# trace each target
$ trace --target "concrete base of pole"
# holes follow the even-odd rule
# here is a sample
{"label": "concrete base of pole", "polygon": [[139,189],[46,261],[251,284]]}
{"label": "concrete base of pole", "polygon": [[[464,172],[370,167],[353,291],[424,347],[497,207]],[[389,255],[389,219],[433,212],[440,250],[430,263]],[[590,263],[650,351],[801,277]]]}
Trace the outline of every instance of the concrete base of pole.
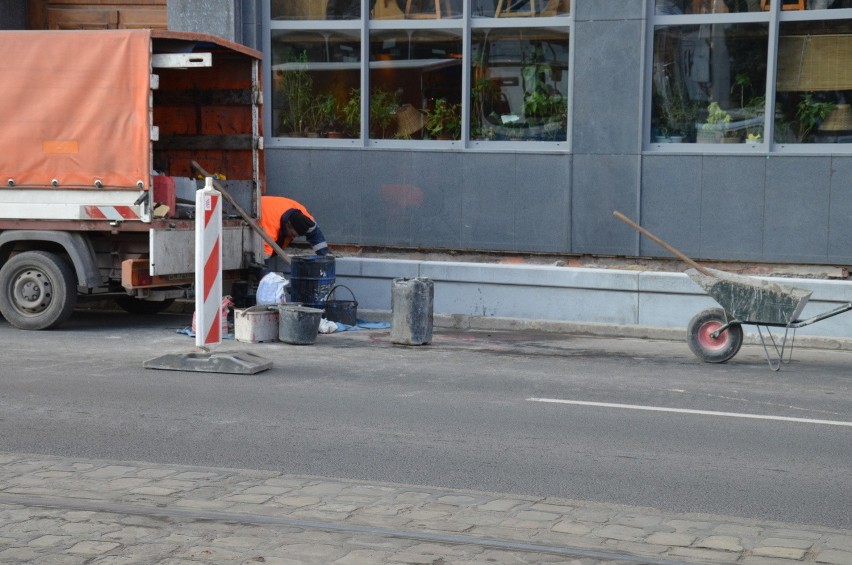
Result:
{"label": "concrete base of pole", "polygon": [[240,352],[221,353],[202,353],[168,354],[143,362],[143,368],[151,369],[236,374],[255,374],[266,370],[272,367],[272,362],[250,353]]}

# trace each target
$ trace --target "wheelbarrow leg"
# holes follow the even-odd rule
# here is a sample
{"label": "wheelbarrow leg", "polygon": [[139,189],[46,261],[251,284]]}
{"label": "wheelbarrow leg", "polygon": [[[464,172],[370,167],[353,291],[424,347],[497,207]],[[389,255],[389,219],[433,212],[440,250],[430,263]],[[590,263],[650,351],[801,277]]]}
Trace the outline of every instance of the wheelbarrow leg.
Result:
{"label": "wheelbarrow leg", "polygon": [[761,330],[761,326],[756,324],[758,332],[764,351],[766,359],[771,370],[776,371],[780,371],[781,365],[785,362],[789,364],[791,361],[795,338],[795,328],[793,328],[793,333],[790,345],[787,362],[783,359],[788,335],[790,328],[789,324],[785,329],[784,335],[780,342],[780,349],[768,326],[766,326],[766,331],[778,359],[778,363],[773,365],[773,360],[769,350],[766,344],[766,338]]}

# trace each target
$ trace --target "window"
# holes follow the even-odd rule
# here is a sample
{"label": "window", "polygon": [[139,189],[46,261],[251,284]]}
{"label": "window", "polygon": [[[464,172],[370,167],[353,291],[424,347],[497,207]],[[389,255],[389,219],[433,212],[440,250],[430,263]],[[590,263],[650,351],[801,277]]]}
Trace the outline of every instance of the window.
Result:
{"label": "window", "polygon": [[[655,0],[650,116],[648,134],[648,143],[739,143],[764,149],[809,143],[845,143],[852,140],[852,66],[852,0]],[[774,77],[774,83],[767,84],[768,77]]]}
{"label": "window", "polygon": [[376,144],[441,142],[464,146],[480,146],[498,141],[552,142],[551,147],[561,149],[567,140],[569,63],[570,0],[366,0],[367,14],[362,14],[362,0],[272,0],[270,7],[271,134],[279,143],[298,144],[331,143],[308,138],[342,138],[350,140],[336,143]]}
{"label": "window", "polygon": [[776,83],[775,140],[779,143],[852,143],[852,48],[852,20],[801,21],[781,22],[779,29],[778,57]]}

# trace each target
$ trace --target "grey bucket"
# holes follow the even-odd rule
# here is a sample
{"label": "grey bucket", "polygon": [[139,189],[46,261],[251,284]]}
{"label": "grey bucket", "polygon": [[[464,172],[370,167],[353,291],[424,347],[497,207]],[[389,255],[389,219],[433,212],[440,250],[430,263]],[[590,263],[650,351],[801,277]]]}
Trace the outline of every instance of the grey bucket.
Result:
{"label": "grey bucket", "polygon": [[315,343],[318,332],[323,310],[309,307],[288,305],[281,304],[279,308],[279,340],[286,343],[300,345],[306,345]]}

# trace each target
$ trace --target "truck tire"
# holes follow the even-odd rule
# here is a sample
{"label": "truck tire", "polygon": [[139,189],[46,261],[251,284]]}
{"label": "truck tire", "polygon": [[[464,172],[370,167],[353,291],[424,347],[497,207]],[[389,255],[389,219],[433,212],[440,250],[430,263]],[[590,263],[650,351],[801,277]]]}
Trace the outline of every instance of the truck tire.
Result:
{"label": "truck tire", "polygon": [[42,251],[28,251],[12,256],[0,270],[0,312],[13,327],[28,330],[39,330],[52,328],[67,320],[71,315],[76,304],[76,276],[71,266],[61,257],[53,253]]}
{"label": "truck tire", "polygon": [[131,314],[138,315],[151,315],[159,313],[165,310],[174,303],[174,299],[168,299],[160,301],[149,301],[137,299],[131,296],[119,296],[115,298],[116,304],[122,309]]}
{"label": "truck tire", "polygon": [[711,334],[727,323],[727,317],[723,309],[711,308],[702,311],[695,315],[689,323],[687,331],[687,338],[690,349],[699,359],[709,363],[723,363],[734,357],[740,349],[743,342],[743,330],[740,324],[731,325],[715,339]]}

